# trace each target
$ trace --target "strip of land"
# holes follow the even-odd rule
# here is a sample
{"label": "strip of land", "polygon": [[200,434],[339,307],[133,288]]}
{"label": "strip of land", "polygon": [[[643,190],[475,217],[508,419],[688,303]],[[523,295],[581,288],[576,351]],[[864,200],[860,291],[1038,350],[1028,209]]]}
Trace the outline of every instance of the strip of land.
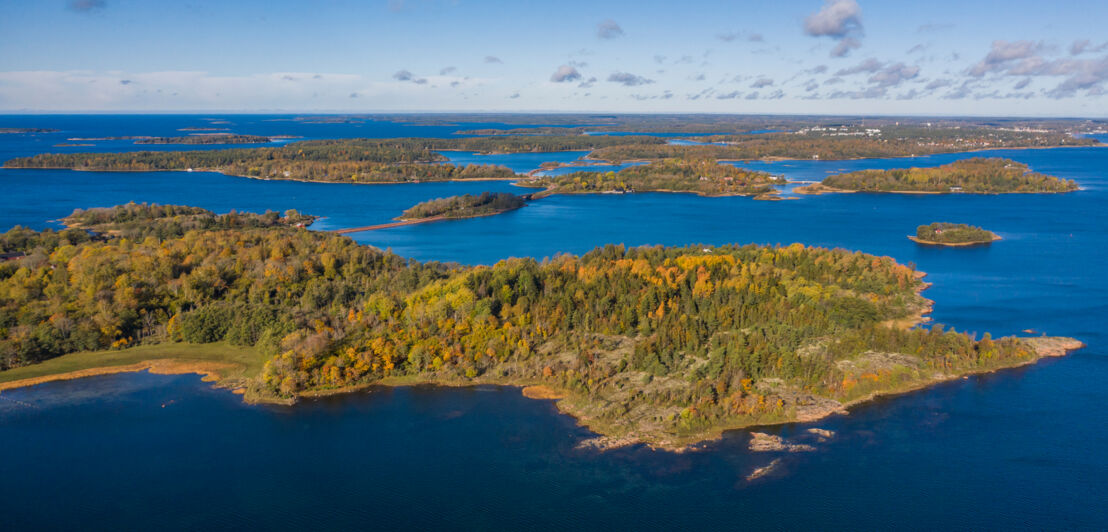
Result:
{"label": "strip of land", "polygon": [[50,379],[145,369],[215,372],[223,385],[242,389],[248,401],[284,402],[376,386],[490,384],[529,387],[531,397],[561,397],[557,406],[603,437],[594,447],[638,443],[678,450],[735,428],[819,419],[874,396],[906,391],[966,375],[1027,364],[1081,346],[1076,339],[974,336],[935,325],[916,328],[931,308],[920,273],[889,258],[838,249],[789,246],[602,247],[580,256],[560,255],[550,260],[508,259],[491,266],[422,263],[358,244],[343,236],[298,228],[293,215],[213,214],[191,206],[129,205],[74,213],[83,229],[32,231],[21,227],[0,235],[0,253],[13,258],[0,262],[0,382],[42,383]]}

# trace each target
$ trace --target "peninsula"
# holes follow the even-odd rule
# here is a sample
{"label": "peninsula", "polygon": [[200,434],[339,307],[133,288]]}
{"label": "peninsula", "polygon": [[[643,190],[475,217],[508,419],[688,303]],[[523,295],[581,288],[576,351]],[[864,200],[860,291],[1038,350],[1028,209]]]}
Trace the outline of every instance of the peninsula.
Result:
{"label": "peninsula", "polygon": [[500,193],[484,192],[476,196],[469,194],[429,200],[418,204],[404,211],[398,219],[402,221],[438,219],[457,219],[493,215],[517,209],[526,205],[526,197],[508,193]]}
{"label": "peninsula", "polygon": [[1075,191],[1079,188],[1076,182],[1034,172],[1027,165],[1009,159],[995,158],[970,158],[935,167],[917,167],[885,170],[871,169],[829,176],[819,183],[798,188],[797,193],[815,194],[841,192],[928,193],[940,194],[955,193],[988,194],[1017,193],[1062,193]]}
{"label": "peninsula", "polygon": [[938,222],[927,225],[922,225],[917,228],[916,235],[907,237],[915,242],[922,244],[948,246],[970,246],[990,243],[1002,239],[997,235],[990,231],[985,230],[979,227],[962,224]]}
{"label": "peninsula", "polygon": [[963,375],[1021,365],[1082,346],[1067,338],[979,338],[942,327],[903,328],[929,311],[922,274],[887,257],[802,246],[641,247],[606,246],[580,256],[562,255],[550,260],[512,259],[477,267],[408,260],[329,233],[306,231],[278,215],[216,214],[190,207],[130,205],[73,214],[81,229],[34,231],[18,227],[0,236],[0,251],[24,255],[0,264],[0,388],[113,371],[200,371],[244,392],[248,400],[291,402],[300,397],[354,390],[367,386],[427,383],[466,385],[481,383],[523,386],[530,397],[560,398],[558,406],[615,444],[640,442],[672,449],[718,436],[723,430],[753,425],[817,419],[874,396],[911,390]]}

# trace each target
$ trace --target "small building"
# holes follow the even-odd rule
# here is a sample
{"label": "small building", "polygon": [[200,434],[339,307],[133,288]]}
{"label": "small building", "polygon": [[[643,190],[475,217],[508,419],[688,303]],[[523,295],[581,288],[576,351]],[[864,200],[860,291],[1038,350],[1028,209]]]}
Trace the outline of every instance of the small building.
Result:
{"label": "small building", "polygon": [[961,192],[963,191],[962,187],[958,186],[951,186],[950,188],[950,192]]}

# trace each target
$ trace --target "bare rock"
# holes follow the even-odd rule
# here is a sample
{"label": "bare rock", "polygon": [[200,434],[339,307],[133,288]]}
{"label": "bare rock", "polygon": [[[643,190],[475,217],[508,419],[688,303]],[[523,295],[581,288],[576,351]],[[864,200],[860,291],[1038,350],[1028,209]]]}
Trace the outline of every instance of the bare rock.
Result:
{"label": "bare rock", "polygon": [[751,439],[749,445],[749,450],[757,452],[778,452],[782,451],[789,452],[803,452],[814,451],[815,447],[805,444],[798,444],[790,443],[779,436],[755,432],[751,434]]}

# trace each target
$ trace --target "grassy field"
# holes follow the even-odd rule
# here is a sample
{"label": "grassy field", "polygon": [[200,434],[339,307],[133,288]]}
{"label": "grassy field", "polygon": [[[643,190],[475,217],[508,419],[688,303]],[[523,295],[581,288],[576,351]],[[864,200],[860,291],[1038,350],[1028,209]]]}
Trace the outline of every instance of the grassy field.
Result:
{"label": "grassy field", "polygon": [[144,345],[121,350],[82,352],[74,353],[51,359],[38,364],[0,371],[0,384],[101,368],[109,368],[159,360],[172,360],[185,364],[231,364],[233,368],[221,372],[222,380],[236,380],[260,374],[265,360],[254,348],[235,346],[224,343],[200,344],[173,343],[156,345]]}

